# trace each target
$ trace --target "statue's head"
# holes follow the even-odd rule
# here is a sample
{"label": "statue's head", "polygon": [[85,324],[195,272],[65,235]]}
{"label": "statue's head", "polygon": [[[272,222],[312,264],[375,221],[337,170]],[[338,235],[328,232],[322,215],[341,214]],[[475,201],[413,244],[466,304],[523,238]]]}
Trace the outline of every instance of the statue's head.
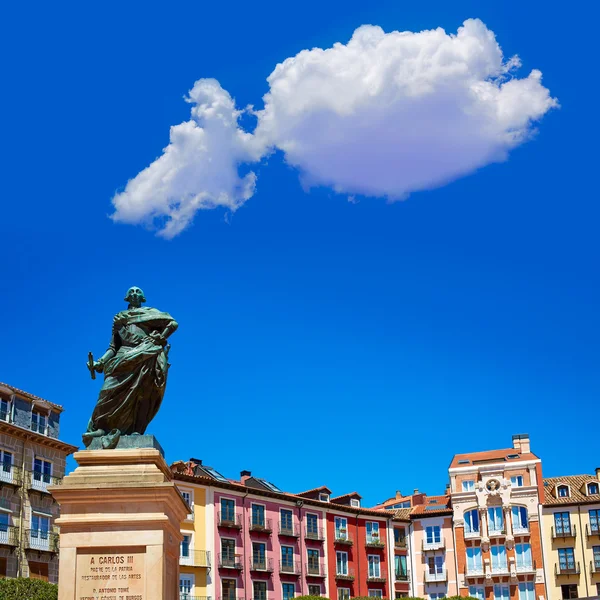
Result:
{"label": "statue's head", "polygon": [[131,306],[135,308],[139,308],[142,303],[146,302],[146,298],[142,289],[136,286],[129,288],[124,299]]}

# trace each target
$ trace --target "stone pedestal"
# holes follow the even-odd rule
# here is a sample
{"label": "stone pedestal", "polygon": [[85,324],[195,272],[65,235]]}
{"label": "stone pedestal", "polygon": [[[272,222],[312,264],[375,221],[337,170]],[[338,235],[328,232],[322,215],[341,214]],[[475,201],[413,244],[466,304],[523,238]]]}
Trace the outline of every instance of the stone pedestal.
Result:
{"label": "stone pedestal", "polygon": [[50,491],[60,505],[61,516],[56,522],[60,527],[59,600],[174,600],[178,599],[179,560],[181,536],[180,525],[190,510],[172,481],[171,473],[158,449],[117,449],[112,450],[89,450],[77,452],[74,456],[79,466],[63,480],[62,485],[50,487]]}

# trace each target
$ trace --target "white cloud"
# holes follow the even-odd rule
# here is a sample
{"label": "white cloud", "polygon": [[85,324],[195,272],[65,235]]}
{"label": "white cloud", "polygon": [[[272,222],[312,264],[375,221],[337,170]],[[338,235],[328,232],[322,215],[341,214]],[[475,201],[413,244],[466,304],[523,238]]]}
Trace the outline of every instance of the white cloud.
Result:
{"label": "white cloud", "polygon": [[254,133],[244,132],[238,125],[239,114],[230,96],[213,80],[199,80],[190,94],[192,120],[171,129],[171,142],[161,157],[128,183],[124,193],[115,195],[115,220],[137,222],[167,218],[161,234],[169,238],[183,230],[199,209],[221,206],[234,210],[254,194],[255,174],[239,178],[238,165],[255,161],[275,147],[284,151],[287,162],[298,168],[305,184],[329,186],[339,192],[397,199],[419,190],[435,188],[490,163],[504,160],[510,150],[531,137],[534,123],[558,103],[541,84],[541,73],[535,70],[521,80],[512,76],[520,61],[515,57],[506,62],[492,32],[479,20],[467,20],[454,36],[441,29],[419,32],[393,32],[385,34],[381,28],[367,25],[358,28],[347,44],[336,43],[332,48],[305,50],[279,64],[268,78],[269,90],[264,99],[264,110],[257,111],[258,123]]}

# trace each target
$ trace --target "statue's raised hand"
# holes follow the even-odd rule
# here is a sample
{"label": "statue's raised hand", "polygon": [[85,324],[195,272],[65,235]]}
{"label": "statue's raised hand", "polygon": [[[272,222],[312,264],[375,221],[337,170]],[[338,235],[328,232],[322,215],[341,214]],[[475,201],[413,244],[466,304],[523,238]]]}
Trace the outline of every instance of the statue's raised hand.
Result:
{"label": "statue's raised hand", "polygon": [[103,372],[104,367],[104,363],[100,361],[95,361],[93,367],[96,372],[101,373]]}

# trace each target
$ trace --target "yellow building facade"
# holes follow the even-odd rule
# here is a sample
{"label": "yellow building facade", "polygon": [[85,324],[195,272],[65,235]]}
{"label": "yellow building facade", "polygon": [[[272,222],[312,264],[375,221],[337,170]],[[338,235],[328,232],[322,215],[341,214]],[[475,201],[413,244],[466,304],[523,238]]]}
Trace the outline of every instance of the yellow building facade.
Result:
{"label": "yellow building facade", "polygon": [[549,600],[564,600],[572,598],[582,598],[600,595],[600,469],[596,469],[595,475],[579,475],[544,479],[544,499],[541,509],[543,540],[542,539],[547,590]]}

